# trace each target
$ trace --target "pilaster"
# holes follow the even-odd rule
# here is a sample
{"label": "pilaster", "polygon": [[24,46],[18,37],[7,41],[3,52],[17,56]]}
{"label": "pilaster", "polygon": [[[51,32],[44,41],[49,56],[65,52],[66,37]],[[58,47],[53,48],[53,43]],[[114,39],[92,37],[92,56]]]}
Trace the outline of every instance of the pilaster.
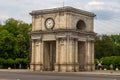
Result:
{"label": "pilaster", "polygon": [[92,60],[92,70],[95,70],[94,57],[94,41],[91,42],[92,54],[91,58]]}
{"label": "pilaster", "polygon": [[41,36],[40,35],[32,36],[34,35],[31,36],[32,42],[32,53],[31,57],[32,57],[30,66],[31,70],[35,70],[38,71],[42,69],[42,63],[41,62],[43,61],[41,57],[43,57],[42,53],[43,55],[42,50],[42,46],[41,48],[42,44]]}
{"label": "pilaster", "polygon": [[60,71],[60,39],[56,39],[56,57],[55,70],[56,72]]}
{"label": "pilaster", "polygon": [[65,72],[67,68],[66,63],[67,65],[67,38],[65,37],[61,37],[57,36],[56,41],[56,60],[55,67],[55,71],[60,71]]}
{"label": "pilaster", "polygon": [[30,41],[32,42],[32,49],[31,58],[30,69],[33,70],[35,69],[34,62],[35,64],[35,44],[34,40]]}
{"label": "pilaster", "polygon": [[78,64],[78,55],[76,47],[77,48],[78,48],[77,43],[77,38],[71,37],[73,36],[68,36],[68,41],[67,42],[68,46],[67,44],[68,49],[67,58],[67,71],[70,72],[78,71],[79,66],[78,68],[79,65]]}
{"label": "pilaster", "polygon": [[93,44],[92,40],[87,40],[86,43],[86,48],[85,61],[85,70],[89,71],[94,70],[94,42]]}

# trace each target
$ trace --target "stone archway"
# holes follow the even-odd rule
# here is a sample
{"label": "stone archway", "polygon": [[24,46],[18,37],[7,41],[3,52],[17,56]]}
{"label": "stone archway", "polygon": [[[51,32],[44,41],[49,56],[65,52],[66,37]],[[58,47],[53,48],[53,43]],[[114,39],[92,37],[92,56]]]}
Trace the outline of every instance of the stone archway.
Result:
{"label": "stone archway", "polygon": [[31,48],[31,57],[30,68],[31,70],[42,71],[54,71],[69,72],[82,70],[91,71],[89,70],[94,70],[94,38],[96,34],[93,30],[94,29],[93,24],[95,14],[89,12],[74,8],[70,7],[63,7],[59,8],[49,9],[41,10],[37,10],[33,11],[30,13],[32,16],[32,32],[30,33],[31,35]]}
{"label": "stone archway", "polygon": [[56,41],[44,41],[44,49],[43,60],[44,62],[43,63],[44,67],[44,71],[54,71],[55,69],[54,64],[55,66],[56,56]]}
{"label": "stone archway", "polygon": [[78,41],[78,57],[79,69],[81,71],[85,70],[85,67],[84,69],[85,65],[85,42],[83,41]]}

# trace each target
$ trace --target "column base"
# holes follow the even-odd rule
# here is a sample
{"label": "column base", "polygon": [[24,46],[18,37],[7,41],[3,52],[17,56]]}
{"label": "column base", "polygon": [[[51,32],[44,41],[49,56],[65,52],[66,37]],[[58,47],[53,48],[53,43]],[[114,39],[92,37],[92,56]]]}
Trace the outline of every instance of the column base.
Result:
{"label": "column base", "polygon": [[86,72],[87,71],[91,71],[95,70],[95,65],[93,64],[86,64],[85,67]]}
{"label": "column base", "polygon": [[30,70],[37,71],[43,71],[43,65],[41,64],[30,64]]}
{"label": "column base", "polygon": [[30,70],[34,71],[35,69],[34,64],[30,64]]}
{"label": "column base", "polygon": [[77,64],[55,64],[55,71],[58,72],[78,72],[79,70],[79,65]]}
{"label": "column base", "polygon": [[55,64],[55,71],[58,72],[66,72],[67,67],[66,64]]}

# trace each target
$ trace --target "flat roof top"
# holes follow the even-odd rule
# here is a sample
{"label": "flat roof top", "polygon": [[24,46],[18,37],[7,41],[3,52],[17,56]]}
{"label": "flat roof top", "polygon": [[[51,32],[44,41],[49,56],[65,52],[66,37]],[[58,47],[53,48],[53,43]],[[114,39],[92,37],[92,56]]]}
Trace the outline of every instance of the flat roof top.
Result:
{"label": "flat roof top", "polygon": [[53,13],[66,12],[71,12],[85,15],[93,17],[96,16],[94,13],[86,11],[79,9],[67,6],[63,7],[61,7],[48,9],[39,10],[35,10],[30,13],[30,15],[33,15],[31,16],[35,15],[48,14]]}

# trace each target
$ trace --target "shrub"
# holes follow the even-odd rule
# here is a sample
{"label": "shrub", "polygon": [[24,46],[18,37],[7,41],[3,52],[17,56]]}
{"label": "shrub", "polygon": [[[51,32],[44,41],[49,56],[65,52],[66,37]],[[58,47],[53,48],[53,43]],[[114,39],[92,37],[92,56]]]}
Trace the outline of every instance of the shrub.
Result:
{"label": "shrub", "polygon": [[28,63],[28,59],[26,58],[16,58],[15,60],[10,58],[8,59],[0,58],[0,68],[9,68],[7,67],[16,68],[27,68]]}
{"label": "shrub", "polygon": [[[111,63],[114,67],[115,70],[115,68],[119,68],[120,69],[119,65],[120,67],[120,56],[111,56],[109,57],[103,57],[100,59],[98,60],[102,61],[103,68],[104,68],[110,69],[110,65]],[[94,60],[96,61],[96,59]],[[96,64],[96,62],[94,63]]]}

